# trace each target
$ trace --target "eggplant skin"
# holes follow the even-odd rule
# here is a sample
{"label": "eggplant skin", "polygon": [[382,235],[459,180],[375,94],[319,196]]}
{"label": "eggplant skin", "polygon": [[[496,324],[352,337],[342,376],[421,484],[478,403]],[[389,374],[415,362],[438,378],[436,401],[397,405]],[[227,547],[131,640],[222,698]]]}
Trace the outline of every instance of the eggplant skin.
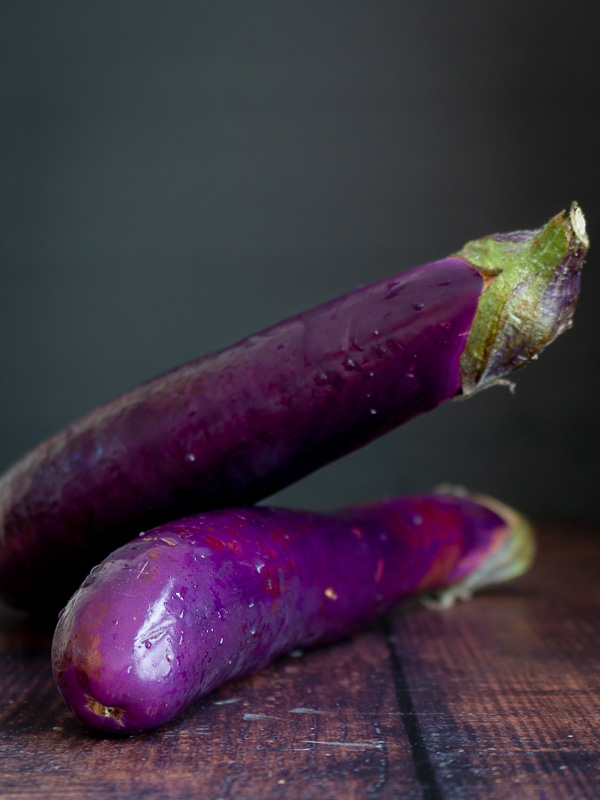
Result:
{"label": "eggplant skin", "polygon": [[459,361],[485,282],[479,273],[460,257],[432,263],[365,287],[278,324],[227,349],[185,365],[139,387],[77,421],[17,463],[0,481],[0,592],[8,603],[34,612],[57,613],[94,563],[144,529],[205,509],[251,504],[454,396],[461,390]]}
{"label": "eggplant skin", "polygon": [[499,510],[466,497],[426,494],[373,504],[330,515],[258,507],[209,512],[160,526],[117,550],[92,571],[60,616],[52,645],[53,677],[68,706],[83,723],[106,733],[129,734],[145,731],[166,723],[194,701],[226,681],[252,673],[295,647],[306,647],[344,637],[371,622],[392,605],[408,596],[465,581],[504,547],[512,528]]}

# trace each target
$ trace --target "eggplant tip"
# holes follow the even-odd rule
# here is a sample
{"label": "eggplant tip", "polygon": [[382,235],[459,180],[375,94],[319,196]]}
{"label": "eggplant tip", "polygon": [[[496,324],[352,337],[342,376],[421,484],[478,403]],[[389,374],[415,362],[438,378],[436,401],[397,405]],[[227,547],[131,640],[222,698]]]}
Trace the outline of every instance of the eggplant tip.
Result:
{"label": "eggplant tip", "polygon": [[574,201],[571,205],[569,211],[569,219],[574,235],[586,248],[589,247],[589,238],[587,234],[585,217],[578,203]]}

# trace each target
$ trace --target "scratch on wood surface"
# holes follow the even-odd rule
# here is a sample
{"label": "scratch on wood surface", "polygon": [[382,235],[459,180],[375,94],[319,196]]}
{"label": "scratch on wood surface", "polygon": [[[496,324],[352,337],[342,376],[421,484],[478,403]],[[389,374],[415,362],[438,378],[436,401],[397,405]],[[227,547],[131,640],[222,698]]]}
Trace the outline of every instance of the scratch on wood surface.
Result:
{"label": "scratch on wood surface", "polygon": [[303,740],[303,743],[345,747],[368,748],[373,748],[382,749],[384,742],[383,740],[371,742],[341,742],[317,740]]}
{"label": "scratch on wood surface", "polygon": [[224,700],[214,701],[213,705],[224,705],[236,703],[241,701],[242,698],[236,697],[234,698],[226,699]]}
{"label": "scratch on wood surface", "polygon": [[244,713],[243,718],[245,720],[271,719],[281,720],[282,717],[265,714]]}
{"label": "scratch on wood surface", "polygon": [[290,710],[289,713],[302,714],[326,714],[330,712],[309,708],[299,707]]}

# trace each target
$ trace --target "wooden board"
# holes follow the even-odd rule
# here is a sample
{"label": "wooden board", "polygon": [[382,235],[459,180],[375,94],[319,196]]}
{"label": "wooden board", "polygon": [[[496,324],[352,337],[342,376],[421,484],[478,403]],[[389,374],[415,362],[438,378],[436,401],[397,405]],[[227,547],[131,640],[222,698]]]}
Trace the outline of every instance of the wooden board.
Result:
{"label": "wooden board", "polygon": [[205,800],[366,798],[373,800],[504,798],[594,798],[600,797],[600,527],[548,526],[540,531],[541,549],[533,571],[515,583],[444,612],[433,612],[414,604],[398,610],[367,631],[339,644],[288,656],[249,679],[230,684],[195,705],[171,725],[149,734],[121,739],[102,738],[84,730],[69,714],[53,686],[49,662],[49,637],[6,614],[0,617],[0,794],[2,800],[94,798],[129,800]]}

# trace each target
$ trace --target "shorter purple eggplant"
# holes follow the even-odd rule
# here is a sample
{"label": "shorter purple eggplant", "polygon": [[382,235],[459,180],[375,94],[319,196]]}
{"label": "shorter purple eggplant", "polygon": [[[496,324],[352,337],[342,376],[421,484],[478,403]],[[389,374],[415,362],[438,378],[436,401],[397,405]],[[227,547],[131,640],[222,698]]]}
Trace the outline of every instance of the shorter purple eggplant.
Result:
{"label": "shorter purple eggplant", "polygon": [[208,512],[157,527],[124,546],[95,567],[60,616],[53,643],[52,660],[55,680],[67,704],[81,721],[105,733],[134,734],[165,724],[194,701],[231,679],[253,673],[294,648],[312,646],[352,634],[406,597],[438,591],[442,606],[479,588],[520,575],[531,564],[535,544],[530,527],[517,513],[492,499],[447,491],[388,500],[327,515],[260,507]]}

